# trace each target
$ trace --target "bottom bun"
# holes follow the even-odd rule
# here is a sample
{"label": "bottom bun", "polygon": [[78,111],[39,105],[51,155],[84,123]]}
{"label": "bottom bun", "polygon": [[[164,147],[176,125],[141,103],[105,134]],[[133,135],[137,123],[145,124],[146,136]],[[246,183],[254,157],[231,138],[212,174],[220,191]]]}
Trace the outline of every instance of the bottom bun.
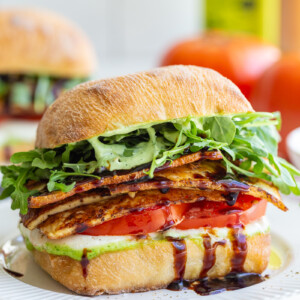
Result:
{"label": "bottom bun", "polygon": [[[174,268],[174,250],[171,241],[158,241],[149,244],[145,243],[136,248],[103,254],[95,258],[91,259],[87,265],[86,274],[83,270],[81,262],[66,256],[53,255],[35,250],[33,250],[33,255],[37,263],[56,280],[71,290],[79,294],[92,296],[105,293],[110,294],[117,294],[125,292],[136,292],[152,290],[167,287],[170,283],[176,279],[176,272]],[[269,233],[263,234],[261,233],[247,238],[247,255],[244,264],[244,272],[258,273],[262,273],[267,267],[270,254],[270,243],[271,239]],[[184,279],[189,280],[193,280],[198,279],[202,269],[205,250],[202,244],[200,245],[192,240],[186,239],[187,258],[184,275]],[[234,254],[232,243],[229,242],[224,245],[217,246],[215,254],[216,258],[215,263],[208,272],[207,276],[211,278],[222,277],[231,272],[231,260]]]}

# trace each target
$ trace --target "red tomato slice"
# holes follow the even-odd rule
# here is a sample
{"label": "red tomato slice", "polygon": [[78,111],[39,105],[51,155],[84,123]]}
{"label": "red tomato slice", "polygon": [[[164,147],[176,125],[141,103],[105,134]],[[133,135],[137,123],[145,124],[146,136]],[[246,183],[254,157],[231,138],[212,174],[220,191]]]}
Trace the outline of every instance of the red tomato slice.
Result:
{"label": "red tomato slice", "polygon": [[80,234],[97,236],[102,235],[117,235],[140,234],[145,234],[158,231],[163,229],[168,228],[179,222],[182,218],[183,213],[182,212],[183,207],[180,205],[172,206],[156,207],[144,210],[140,212],[134,212],[129,215],[109,221],[94,227],[89,228]]}
{"label": "red tomato slice", "polygon": [[183,204],[160,207],[155,207],[138,212],[134,212],[129,215],[109,221],[94,227],[89,228],[80,234],[95,236],[104,235],[119,235],[146,234],[169,228],[173,226],[178,229],[194,229],[202,227],[224,227],[239,224],[241,223],[245,225],[261,217],[265,214],[267,204],[267,200],[260,200],[250,196],[240,195],[237,200],[235,205],[229,206],[224,202],[201,201],[191,204]]}
{"label": "red tomato slice", "polygon": [[203,227],[226,227],[238,224],[242,224],[246,225],[256,220],[265,215],[267,204],[267,200],[260,200],[252,198],[254,200],[240,203],[241,202],[237,202],[234,206],[229,206],[224,203],[215,203],[207,201],[200,202],[192,204],[190,206],[185,213],[183,221],[174,228],[183,230],[192,229]]}

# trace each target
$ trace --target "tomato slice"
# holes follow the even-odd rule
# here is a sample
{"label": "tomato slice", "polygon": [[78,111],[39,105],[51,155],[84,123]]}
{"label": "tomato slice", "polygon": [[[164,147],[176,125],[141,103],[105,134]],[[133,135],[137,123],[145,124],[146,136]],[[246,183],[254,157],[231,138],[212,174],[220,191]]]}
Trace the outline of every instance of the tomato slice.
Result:
{"label": "tomato slice", "polygon": [[182,204],[166,206],[161,207],[157,206],[150,209],[146,209],[141,211],[133,212],[129,215],[112,220],[106,222],[97,226],[89,228],[80,234],[95,236],[104,235],[123,235],[146,234],[163,230],[172,227],[183,230],[190,229],[196,229],[202,227],[223,227],[235,225],[241,223],[245,225],[258,219],[264,215],[266,211],[267,201],[258,199],[251,196],[240,195],[234,205],[230,206],[225,202],[201,201],[191,204]]}
{"label": "tomato slice", "polygon": [[214,203],[210,201],[200,202],[192,204],[189,207],[185,212],[183,221],[174,228],[184,230],[193,229],[203,227],[226,227],[238,224],[242,224],[246,225],[256,220],[265,215],[267,204],[267,200],[260,200],[252,197],[251,201],[238,202],[233,206],[229,206],[225,203],[220,202]]}
{"label": "tomato slice", "polygon": [[146,234],[154,232],[168,228],[181,221],[184,207],[180,205],[173,206],[155,207],[150,209],[146,209],[140,212],[134,212],[129,215],[109,221],[94,227],[89,228],[80,234],[97,236],[102,235],[117,235],[140,234]]}

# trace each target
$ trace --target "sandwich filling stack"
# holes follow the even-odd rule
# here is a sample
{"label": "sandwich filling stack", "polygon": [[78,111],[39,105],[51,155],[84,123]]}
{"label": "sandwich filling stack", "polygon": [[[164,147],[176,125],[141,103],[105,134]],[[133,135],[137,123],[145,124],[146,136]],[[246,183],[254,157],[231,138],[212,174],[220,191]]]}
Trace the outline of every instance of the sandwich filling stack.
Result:
{"label": "sandwich filling stack", "polygon": [[280,117],[278,113],[254,112],[251,106],[236,86],[215,71],[192,66],[173,66],[121,77],[84,83],[61,95],[47,110],[38,126],[35,150],[13,154],[11,160],[13,165],[3,167],[2,198],[12,197],[12,209],[20,209],[20,230],[37,263],[55,279],[78,294],[93,295],[143,291],[168,287],[176,290],[188,286],[200,290],[202,280],[229,279],[237,283],[234,278],[244,273],[261,274],[267,267],[270,254],[270,228],[265,216],[267,202],[286,212],[279,192],[300,194],[300,189],[294,177],[300,174],[293,166],[277,156],[279,137]]}

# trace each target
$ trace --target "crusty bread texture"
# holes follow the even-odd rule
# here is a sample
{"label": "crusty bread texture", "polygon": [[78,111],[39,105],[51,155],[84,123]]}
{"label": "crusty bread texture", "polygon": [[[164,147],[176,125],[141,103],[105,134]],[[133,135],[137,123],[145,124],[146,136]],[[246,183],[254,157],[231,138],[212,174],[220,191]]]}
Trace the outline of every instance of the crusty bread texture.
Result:
{"label": "crusty bread texture", "polygon": [[[145,291],[167,287],[175,278],[174,263],[174,258],[172,244],[168,241],[156,241],[156,242],[132,249],[118,251],[103,254],[91,260],[87,267],[86,277],[84,277],[81,263],[69,257],[53,255],[35,250],[33,252],[36,262],[56,280],[71,290],[83,295],[116,294],[124,292],[132,292]],[[247,244],[248,250],[246,259],[244,265],[245,272],[261,273],[267,268],[270,252],[270,233],[265,234],[261,233],[247,238]],[[184,278],[188,280],[198,279],[203,265],[204,250],[203,246],[196,243],[192,240],[186,240],[187,254],[187,260],[185,269]],[[234,254],[231,243],[228,243],[224,246],[219,245],[216,249],[216,261],[213,267],[209,270],[207,275],[211,278],[219,277],[228,274],[231,270],[231,260]]]}
{"label": "crusty bread texture", "polygon": [[53,148],[62,144],[76,142],[129,126],[146,123],[163,121],[190,116],[204,116],[220,114],[227,114],[253,111],[252,107],[240,91],[232,82],[213,70],[194,66],[183,66],[179,65],[155,69],[151,71],[103,80],[92,81],[79,85],[72,90],[61,95],[46,111],[39,125],[37,133],[36,148]]}
{"label": "crusty bread texture", "polygon": [[31,9],[1,9],[0,12],[0,74],[38,74],[62,77],[87,77],[94,71],[96,63],[94,51],[89,41],[83,32],[72,23],[60,16],[53,13],[41,10]]}

